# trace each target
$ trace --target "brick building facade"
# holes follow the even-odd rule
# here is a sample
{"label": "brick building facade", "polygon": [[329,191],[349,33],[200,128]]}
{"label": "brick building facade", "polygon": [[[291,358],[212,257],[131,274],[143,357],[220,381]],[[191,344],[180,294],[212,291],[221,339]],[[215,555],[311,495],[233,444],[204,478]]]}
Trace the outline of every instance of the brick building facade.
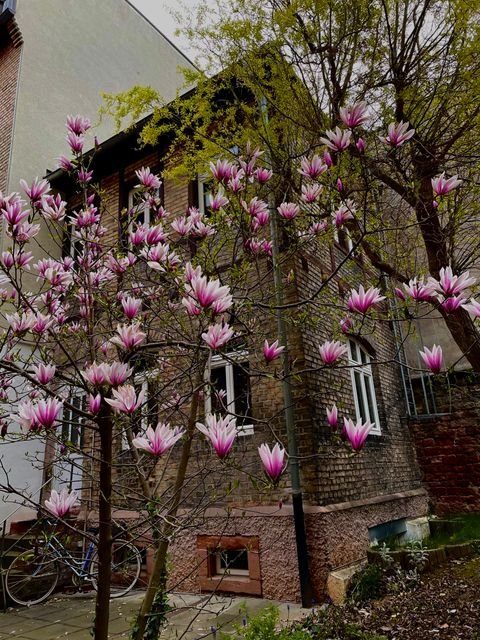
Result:
{"label": "brick building facade", "polygon": [[[327,281],[335,266],[345,258],[345,251],[339,243],[297,252],[291,266],[295,276],[286,289],[287,302],[308,298],[313,300],[304,321],[289,328],[289,352],[297,374],[293,387],[295,430],[298,439],[311,575],[316,599],[323,598],[328,572],[364,556],[376,526],[426,514],[427,504],[409,431],[401,421],[403,402],[395,359],[396,347],[389,322],[374,322],[363,337],[349,336],[349,365],[332,368],[321,367],[317,345],[336,336],[339,316],[338,303],[352,285],[359,285],[366,271],[360,259],[348,260],[333,280]],[[271,442],[272,428],[280,440],[285,440],[281,381],[273,375],[260,377],[250,384],[250,403],[255,425],[237,440],[234,456],[246,473],[242,475],[213,459],[202,437],[195,438],[181,515],[186,525],[177,534],[171,549],[170,587],[182,590],[219,590],[297,601],[300,592],[288,472],[278,487],[267,491],[260,484],[252,485],[248,475],[259,466],[257,448],[264,441]],[[92,163],[107,205],[108,225],[112,230],[108,241],[115,247],[138,167],[147,166],[163,172],[164,147],[138,149],[137,130],[116,135],[99,150]],[[341,413],[355,419],[369,413],[377,424],[360,455],[352,457],[326,423],[325,409],[335,401]],[[117,443],[115,470],[118,488],[128,478],[125,488],[116,492],[117,515],[135,520],[143,504],[128,453]],[[183,214],[189,205],[198,205],[199,184],[166,177],[162,183],[163,206],[173,215]],[[253,372],[262,368],[260,343],[243,345],[243,359]],[[159,491],[168,486],[175,467],[175,449],[167,467],[160,465],[150,483],[160,480]],[[58,172],[50,177],[55,187],[68,195],[69,180]],[[266,312],[261,321],[272,329],[266,335],[275,335],[275,319]],[[231,572],[221,571],[226,561],[233,563]],[[321,300],[313,294],[323,285]]]}

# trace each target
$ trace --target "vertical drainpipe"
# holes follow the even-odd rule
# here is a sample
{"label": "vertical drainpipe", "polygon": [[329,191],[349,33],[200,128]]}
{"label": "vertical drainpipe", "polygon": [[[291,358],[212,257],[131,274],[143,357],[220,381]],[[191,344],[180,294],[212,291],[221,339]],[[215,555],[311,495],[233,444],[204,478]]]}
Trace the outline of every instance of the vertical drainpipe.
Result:
{"label": "vertical drainpipe", "polygon": [[[291,384],[287,326],[285,320],[283,308],[284,300],[282,276],[279,260],[279,244],[274,194],[270,192],[268,200],[270,219],[270,228],[272,247],[273,278],[274,278],[277,326],[279,343],[285,347],[282,353],[282,365],[283,369],[282,388],[289,458],[289,463],[295,536],[302,607],[312,607],[313,593],[310,575],[308,552],[300,473],[300,466],[295,428],[294,409]],[[268,115],[266,101],[262,96],[259,101],[260,111],[265,132],[267,137]],[[265,157],[272,167],[271,157],[267,148]]]}

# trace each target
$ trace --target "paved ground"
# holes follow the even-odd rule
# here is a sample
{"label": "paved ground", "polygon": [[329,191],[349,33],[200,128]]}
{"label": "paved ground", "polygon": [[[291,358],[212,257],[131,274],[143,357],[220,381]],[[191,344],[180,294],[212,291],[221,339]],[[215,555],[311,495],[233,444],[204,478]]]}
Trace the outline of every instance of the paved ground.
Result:
{"label": "paved ground", "polygon": [[[94,600],[92,595],[76,594],[68,596],[60,596],[52,598],[45,603],[27,608],[8,609],[5,613],[0,612],[0,639],[15,637],[22,640],[56,640],[61,638],[70,640],[91,640],[90,630],[93,618]],[[181,640],[199,640],[203,638],[215,640],[215,629],[228,630],[234,621],[241,622],[245,616],[243,605],[247,608],[248,615],[252,615],[272,602],[259,599],[238,597],[234,598],[203,595],[177,594],[172,596],[171,603],[174,609],[169,616],[169,626],[162,634],[162,638]],[[142,598],[140,591],[126,597],[113,600],[111,604],[110,623],[110,638],[128,638],[129,623],[138,608]],[[282,620],[300,619],[305,611],[296,604],[280,604]]]}

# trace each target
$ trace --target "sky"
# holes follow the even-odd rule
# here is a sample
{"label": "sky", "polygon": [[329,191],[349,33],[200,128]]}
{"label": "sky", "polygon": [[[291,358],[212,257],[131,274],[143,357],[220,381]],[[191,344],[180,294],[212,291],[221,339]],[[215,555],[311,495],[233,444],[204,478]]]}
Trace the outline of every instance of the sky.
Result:
{"label": "sky", "polygon": [[[179,10],[179,3],[175,0],[128,0],[160,30],[181,50],[188,56],[193,59],[195,56],[195,51],[190,46],[188,41],[182,36],[175,36],[175,31],[178,25],[174,18],[170,14],[169,9]],[[193,8],[198,4],[198,0],[182,0],[182,5],[188,8]]]}

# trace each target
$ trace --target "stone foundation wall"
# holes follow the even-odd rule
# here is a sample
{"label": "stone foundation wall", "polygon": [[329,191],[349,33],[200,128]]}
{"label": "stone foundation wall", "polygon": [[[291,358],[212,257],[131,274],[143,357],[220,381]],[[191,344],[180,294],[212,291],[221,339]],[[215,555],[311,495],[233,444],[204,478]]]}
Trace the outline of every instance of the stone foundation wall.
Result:
{"label": "stone foundation wall", "polygon": [[[252,507],[244,510],[236,509],[226,516],[225,510],[209,510],[202,523],[190,528],[178,536],[170,551],[170,572],[169,589],[196,592],[201,591],[205,573],[204,567],[205,557],[202,540],[203,536],[216,536],[220,547],[223,536],[227,541],[235,537],[257,536],[262,597],[287,601],[300,601],[300,595],[292,507],[285,505],[281,509],[274,507]],[[306,521],[311,573],[316,601],[324,600],[328,573],[334,569],[365,557],[369,546],[368,529],[379,524],[400,518],[414,518],[425,514],[427,510],[427,496],[421,489],[366,500],[319,507],[306,506]],[[216,586],[219,590],[229,591],[227,579]]]}

